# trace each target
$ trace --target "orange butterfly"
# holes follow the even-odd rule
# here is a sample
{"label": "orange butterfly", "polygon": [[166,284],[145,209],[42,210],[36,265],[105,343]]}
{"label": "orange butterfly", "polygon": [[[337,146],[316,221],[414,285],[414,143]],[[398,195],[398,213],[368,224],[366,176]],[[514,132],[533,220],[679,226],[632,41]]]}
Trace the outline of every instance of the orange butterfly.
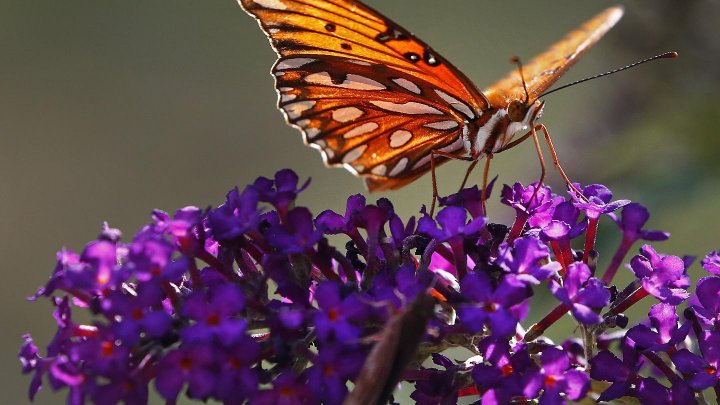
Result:
{"label": "orange butterfly", "polygon": [[[487,157],[485,179],[492,154],[508,149],[533,134],[539,151],[535,130],[543,129],[556,162],[556,157],[544,126],[536,124],[544,103],[537,100],[588,48],[594,44],[622,17],[622,7],[612,7],[599,14],[518,70],[513,70],[504,78],[482,92],[461,72],[421,40],[369,7],[355,0],[238,0],[242,8],[257,19],[279,57],[272,70],[279,95],[279,108],[283,111],[288,123],[302,130],[305,143],[319,150],[327,166],[343,166],[354,174],[364,177],[370,191],[400,188],[432,169],[435,196],[434,166],[451,158],[473,161],[468,173],[480,158]],[[515,139],[517,133],[530,130],[526,135]]]}

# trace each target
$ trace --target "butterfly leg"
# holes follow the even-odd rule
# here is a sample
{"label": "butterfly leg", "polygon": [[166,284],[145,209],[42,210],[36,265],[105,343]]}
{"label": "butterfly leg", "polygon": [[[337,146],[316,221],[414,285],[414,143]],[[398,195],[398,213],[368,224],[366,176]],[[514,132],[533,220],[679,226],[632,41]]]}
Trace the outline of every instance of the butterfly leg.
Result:
{"label": "butterfly leg", "polygon": [[474,160],[470,165],[467,170],[463,180],[459,189],[459,191],[463,190],[465,187],[471,173],[479,161],[480,160]]}
{"label": "butterfly leg", "polygon": [[[481,202],[483,210],[483,215],[487,216],[486,199],[488,198],[487,194],[486,196],[488,184],[488,177],[491,159],[493,158],[493,154],[491,152],[487,152],[485,157],[486,161],[484,167],[483,177],[483,181],[481,193]],[[474,163],[478,162],[476,160]]]}
{"label": "butterfly leg", "polygon": [[532,128],[529,134],[532,136],[536,149],[541,167],[541,174],[533,193],[529,201],[533,201],[536,197],[538,192],[544,181],[546,174],[546,168],[544,159],[542,151],[537,134],[536,130],[537,126]]}
{"label": "butterfly leg", "polygon": [[[556,153],[549,133],[547,129],[544,124],[538,124],[534,129],[542,130],[544,134],[545,139],[549,147],[554,164],[565,181],[569,188],[573,190],[576,194],[578,196],[585,201],[588,202],[588,199],[583,195],[581,191],[577,189],[569,179],[560,164]],[[535,135],[536,141],[537,143],[537,138]]]}
{"label": "butterfly leg", "polygon": [[436,162],[435,163],[436,156],[445,158],[449,159],[469,161],[475,161],[472,157],[458,155],[454,155],[450,153],[444,152],[437,150],[433,150],[430,155],[431,171],[433,193],[430,214],[431,218],[434,214],[435,204],[439,194],[438,195],[436,176],[435,172]]}

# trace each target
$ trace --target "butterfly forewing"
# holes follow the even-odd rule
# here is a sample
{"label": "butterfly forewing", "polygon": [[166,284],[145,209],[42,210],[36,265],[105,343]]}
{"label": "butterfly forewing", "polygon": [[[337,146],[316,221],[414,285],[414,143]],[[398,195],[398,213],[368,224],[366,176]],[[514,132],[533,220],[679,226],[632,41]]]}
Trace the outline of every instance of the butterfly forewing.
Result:
{"label": "butterfly forewing", "polygon": [[[593,45],[610,29],[619,21],[623,14],[623,8],[618,6],[609,8],[592,18],[557,42],[547,50],[534,58],[522,68],[531,102],[536,99],[547,90],[576,62],[579,57]],[[483,91],[487,98],[493,106],[503,106],[514,100],[525,100],[525,93],[519,73],[516,68],[509,72],[505,77]]]}
{"label": "butterfly forewing", "polygon": [[428,46],[403,29],[368,7],[356,1],[342,0],[240,0],[241,6],[258,20],[280,57],[273,69],[280,98],[279,105],[290,123],[303,129],[306,143],[322,151],[327,164],[344,166],[356,174],[364,176],[371,190],[401,187],[429,170],[429,157],[432,150],[454,152],[463,150],[463,135],[467,135],[467,123],[489,107],[482,95],[466,77]]}

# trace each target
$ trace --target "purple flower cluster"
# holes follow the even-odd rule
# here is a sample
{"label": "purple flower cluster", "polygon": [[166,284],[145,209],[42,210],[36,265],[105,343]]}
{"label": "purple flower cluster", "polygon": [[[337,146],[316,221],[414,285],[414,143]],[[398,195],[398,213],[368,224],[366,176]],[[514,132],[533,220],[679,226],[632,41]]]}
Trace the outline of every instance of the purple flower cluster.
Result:
{"label": "purple flower cluster", "polygon": [[[502,202],[516,210],[516,220],[509,226],[491,223],[484,215],[477,186],[441,199],[441,210],[432,218],[423,208],[419,219],[401,220],[387,198],[370,205],[361,194],[349,197],[343,214],[327,210],[317,215],[295,202],[306,187],[292,171],[282,170],[273,179],[261,178],[242,190],[230,190],[224,203],[215,209],[183,208],[172,215],[155,210],[151,221],[129,242],[122,242],[120,231],[107,227],[79,253],[60,251],[52,277],[31,299],[49,299],[58,331],[42,353],[28,334],[19,352],[23,372],[32,375],[28,394],[32,400],[43,386],[67,391],[67,403],[145,404],[152,389],[170,404],[182,396],[201,401],[214,400],[230,404],[341,404],[354,388],[368,390],[402,383],[414,387],[409,397],[422,404],[455,403],[461,396],[475,396],[484,404],[538,401],[542,404],[560,404],[592,397],[605,401],[632,396],[643,402],[692,404],[704,400],[710,387],[720,394],[720,254],[712,252],[700,264],[711,275],[700,279],[692,294],[687,269],[692,260],[661,254],[647,244],[629,261],[625,256],[637,240],[667,240],[667,233],[643,229],[649,217],[644,206],[624,200],[612,201],[612,193],[602,185],[578,186],[583,195],[558,196],[548,186],[515,184],[502,189]],[[621,243],[605,273],[598,275],[595,236],[601,217],[609,215],[623,235]],[[557,301],[553,310],[527,328],[529,308],[538,289],[547,289]],[[543,334],[566,314],[579,324],[567,341],[555,343]],[[644,298],[655,302],[646,318],[631,321],[623,312]],[[626,262],[636,279],[623,289],[611,284],[616,270]],[[384,378],[369,387],[358,381],[375,370]],[[425,317],[415,309],[421,301],[431,302],[433,309]],[[452,348],[465,348],[458,359]],[[345,241],[339,249],[329,241]]]}

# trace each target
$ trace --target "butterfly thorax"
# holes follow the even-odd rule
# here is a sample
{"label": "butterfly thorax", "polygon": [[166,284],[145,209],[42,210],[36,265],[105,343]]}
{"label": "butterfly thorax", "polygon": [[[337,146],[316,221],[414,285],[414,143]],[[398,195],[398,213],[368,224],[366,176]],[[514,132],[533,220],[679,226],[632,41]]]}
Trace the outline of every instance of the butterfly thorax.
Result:
{"label": "butterfly thorax", "polygon": [[[537,101],[527,104],[522,101],[513,101],[503,107],[493,107],[484,111],[477,121],[473,123],[469,142],[466,142],[467,152],[475,159],[481,158],[489,153],[495,153],[500,151],[513,140],[518,133],[529,131],[541,114],[544,103]],[[471,137],[474,132],[474,138]]]}

